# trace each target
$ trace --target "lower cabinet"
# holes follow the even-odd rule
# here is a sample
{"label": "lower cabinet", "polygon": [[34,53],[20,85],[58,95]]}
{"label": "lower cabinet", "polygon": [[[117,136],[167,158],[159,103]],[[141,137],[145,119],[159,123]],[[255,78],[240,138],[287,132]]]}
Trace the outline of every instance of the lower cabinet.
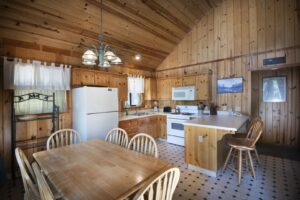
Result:
{"label": "lower cabinet", "polygon": [[167,139],[167,125],[166,116],[164,115],[158,115],[157,118],[157,132],[159,135],[158,137],[163,139]]}
{"label": "lower cabinet", "polygon": [[130,138],[139,133],[145,133],[150,135],[155,138],[159,137],[165,139],[166,139],[166,116],[158,115],[154,115],[156,116],[149,116],[141,118],[134,119],[128,120],[124,120],[119,122],[119,127],[125,130],[129,136]]}

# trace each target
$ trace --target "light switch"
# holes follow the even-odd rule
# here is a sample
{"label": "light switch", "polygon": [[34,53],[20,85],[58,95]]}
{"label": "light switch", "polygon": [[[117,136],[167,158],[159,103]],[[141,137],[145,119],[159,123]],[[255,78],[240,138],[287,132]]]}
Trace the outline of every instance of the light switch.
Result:
{"label": "light switch", "polygon": [[198,136],[198,142],[203,142],[203,136]]}

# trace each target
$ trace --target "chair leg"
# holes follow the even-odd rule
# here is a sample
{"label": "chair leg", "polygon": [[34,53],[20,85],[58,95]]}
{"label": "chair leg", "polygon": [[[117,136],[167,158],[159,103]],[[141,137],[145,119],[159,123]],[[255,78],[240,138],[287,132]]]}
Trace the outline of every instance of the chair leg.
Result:
{"label": "chair leg", "polygon": [[245,154],[245,161],[246,167],[246,171],[249,171],[248,163],[247,154]]}
{"label": "chair leg", "polygon": [[258,153],[256,147],[254,150],[258,164],[260,165],[260,161]]}
{"label": "chair leg", "polygon": [[255,172],[252,159],[250,151],[247,151],[248,157],[249,157],[250,163],[252,174],[254,178],[255,179],[256,179]]}
{"label": "chair leg", "polygon": [[239,150],[238,161],[238,185],[240,185],[242,173],[242,152],[243,151]]}
{"label": "chair leg", "polygon": [[222,171],[223,174],[224,172],[224,171],[228,164],[228,162],[230,158],[233,148],[231,146],[230,149],[224,164]]}

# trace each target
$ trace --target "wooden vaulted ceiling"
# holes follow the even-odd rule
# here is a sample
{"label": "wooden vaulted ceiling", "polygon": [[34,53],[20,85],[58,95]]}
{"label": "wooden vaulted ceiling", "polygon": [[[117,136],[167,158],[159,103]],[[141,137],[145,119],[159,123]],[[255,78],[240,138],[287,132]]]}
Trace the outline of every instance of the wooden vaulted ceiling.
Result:
{"label": "wooden vaulted ceiling", "polygon": [[[162,61],[201,18],[211,9],[217,6],[223,0],[103,0],[103,19],[104,41],[115,49],[117,54],[123,59],[125,66],[152,70],[156,68]],[[16,46],[20,45],[26,48],[32,48],[77,58],[79,66],[80,57],[87,47],[94,45],[98,46],[98,38],[100,22],[100,0],[2,0],[0,4],[0,34],[2,46]],[[135,53],[142,53],[142,60],[138,62],[133,59]],[[8,54],[2,51],[1,54]]]}

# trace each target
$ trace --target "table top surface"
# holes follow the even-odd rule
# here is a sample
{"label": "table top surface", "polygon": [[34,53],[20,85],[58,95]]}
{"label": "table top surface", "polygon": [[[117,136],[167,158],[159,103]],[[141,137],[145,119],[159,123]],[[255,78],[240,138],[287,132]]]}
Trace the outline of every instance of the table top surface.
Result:
{"label": "table top surface", "polygon": [[202,127],[209,128],[219,129],[231,131],[237,131],[248,121],[249,117],[247,116],[238,116],[230,115],[232,116],[224,115],[204,115],[202,116],[185,122],[184,125],[189,125]]}
{"label": "table top surface", "polygon": [[144,183],[170,166],[170,164],[162,160],[123,148],[117,145],[108,143],[101,140],[94,140],[92,141],[84,142],[77,144],[35,153],[33,155],[43,172],[55,187],[63,196],[66,199],[103,199],[107,200],[114,199],[122,199],[132,194],[140,189]]}

